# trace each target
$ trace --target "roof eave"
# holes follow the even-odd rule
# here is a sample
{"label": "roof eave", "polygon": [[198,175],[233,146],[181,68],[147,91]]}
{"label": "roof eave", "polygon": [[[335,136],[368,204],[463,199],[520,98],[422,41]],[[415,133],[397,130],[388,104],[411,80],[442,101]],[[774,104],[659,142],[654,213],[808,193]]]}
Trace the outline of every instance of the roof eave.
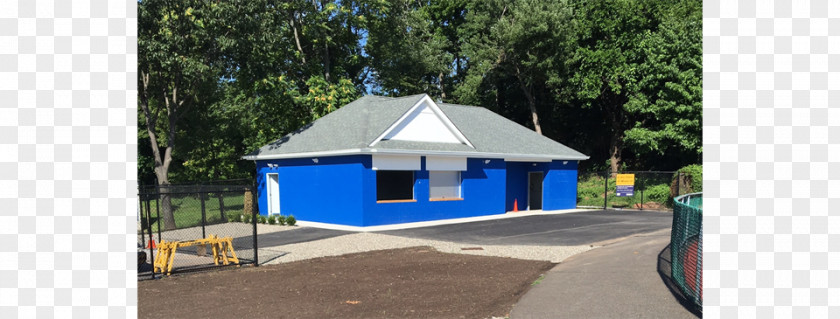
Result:
{"label": "roof eave", "polygon": [[400,155],[411,155],[453,157],[492,158],[498,158],[522,161],[527,161],[531,159],[535,161],[546,160],[586,160],[590,158],[589,156],[538,154],[499,153],[485,152],[440,151],[420,150],[381,149],[363,148],[365,149],[348,149],[340,150],[311,152],[280,154],[260,155],[251,155],[243,156],[242,159],[247,160],[261,160],[284,159],[299,158],[322,157],[352,155],[368,155],[377,154]]}
{"label": "roof eave", "polygon": [[342,150],[322,151],[309,152],[293,153],[274,154],[260,155],[247,155],[242,157],[242,159],[247,160],[260,160],[283,159],[300,158],[337,156],[348,155],[353,155],[364,154],[362,149],[346,149]]}

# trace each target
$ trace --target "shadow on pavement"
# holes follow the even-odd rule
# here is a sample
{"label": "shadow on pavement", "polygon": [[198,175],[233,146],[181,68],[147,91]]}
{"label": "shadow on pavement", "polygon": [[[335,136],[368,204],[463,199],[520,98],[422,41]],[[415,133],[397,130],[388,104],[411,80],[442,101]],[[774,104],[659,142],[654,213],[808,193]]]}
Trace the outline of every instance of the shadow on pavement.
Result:
{"label": "shadow on pavement", "polygon": [[683,295],[676,283],[671,276],[671,245],[669,244],[658,254],[657,270],[662,280],[677,301],[686,309],[693,314],[702,319],[702,308],[696,305],[690,300]]}

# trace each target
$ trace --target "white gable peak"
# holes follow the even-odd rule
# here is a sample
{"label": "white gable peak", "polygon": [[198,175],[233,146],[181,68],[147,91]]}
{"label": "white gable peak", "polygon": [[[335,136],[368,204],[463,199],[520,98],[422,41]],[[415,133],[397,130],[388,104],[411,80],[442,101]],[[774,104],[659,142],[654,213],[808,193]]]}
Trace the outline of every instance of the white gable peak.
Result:
{"label": "white gable peak", "polygon": [[426,95],[412,107],[397,121],[370,144],[370,148],[382,140],[397,140],[422,142],[445,143],[464,144],[473,147],[465,137],[446,116],[429,96]]}

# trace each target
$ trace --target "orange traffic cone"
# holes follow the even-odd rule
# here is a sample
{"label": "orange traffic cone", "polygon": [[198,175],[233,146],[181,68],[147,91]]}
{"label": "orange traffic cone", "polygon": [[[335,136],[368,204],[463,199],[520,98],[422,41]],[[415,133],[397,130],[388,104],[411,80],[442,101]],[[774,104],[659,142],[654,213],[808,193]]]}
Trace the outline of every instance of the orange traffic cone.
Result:
{"label": "orange traffic cone", "polygon": [[518,212],[518,204],[517,199],[515,199],[513,207],[513,212]]}
{"label": "orange traffic cone", "polygon": [[153,238],[153,236],[151,237],[150,238],[146,248],[149,249],[156,249],[156,244]]}

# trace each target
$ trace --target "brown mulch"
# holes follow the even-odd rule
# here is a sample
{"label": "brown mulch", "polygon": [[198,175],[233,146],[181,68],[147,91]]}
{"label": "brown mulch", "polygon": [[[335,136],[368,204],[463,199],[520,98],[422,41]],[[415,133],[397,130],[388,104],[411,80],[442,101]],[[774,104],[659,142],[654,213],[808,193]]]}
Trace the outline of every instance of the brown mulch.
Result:
{"label": "brown mulch", "polygon": [[485,318],[508,315],[513,306],[537,278],[556,265],[548,262],[481,256],[441,253],[429,247],[412,247],[321,258],[281,264],[204,273],[196,273],[149,281],[138,282],[138,306],[139,318],[420,318]]}

